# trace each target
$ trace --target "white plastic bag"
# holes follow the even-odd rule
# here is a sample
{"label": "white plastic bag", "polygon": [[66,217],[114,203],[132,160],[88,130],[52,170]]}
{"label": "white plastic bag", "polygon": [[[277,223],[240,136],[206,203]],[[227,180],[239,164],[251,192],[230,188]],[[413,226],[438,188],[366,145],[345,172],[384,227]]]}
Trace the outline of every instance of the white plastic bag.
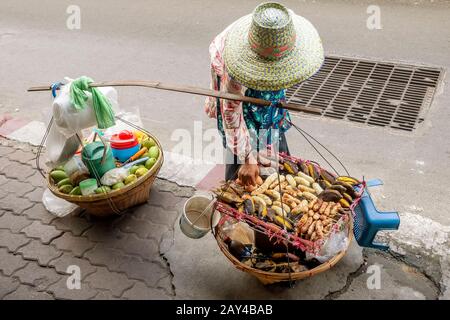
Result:
{"label": "white plastic bag", "polygon": [[111,186],[126,179],[128,175],[129,170],[124,168],[115,168],[108,171],[103,175],[101,179],[101,183],[102,185]]}
{"label": "white plastic bag", "polygon": [[78,206],[67,201],[63,199],[57,197],[47,188],[44,192],[42,198],[42,202],[48,212],[58,217],[63,217],[72,213],[76,212],[80,208]]}
{"label": "white plastic bag", "polygon": [[332,233],[328,239],[322,247],[319,253],[315,255],[306,252],[306,260],[310,260],[314,258],[318,260],[319,262],[323,263],[329,260],[335,256],[341,251],[347,249],[349,240],[348,235],[348,230],[344,230]]}
{"label": "white plastic bag", "polygon": [[[61,133],[65,135],[68,139],[72,136],[83,129],[91,127],[96,125],[96,116],[93,107],[92,96],[89,92],[85,92],[88,97],[85,108],[80,110],[74,108],[71,102],[70,95],[71,80],[67,84],[61,87],[60,94],[54,99],[53,106],[53,113],[55,124]],[[119,113],[119,108],[117,100],[117,91],[111,87],[100,87],[97,89],[106,96],[110,103],[115,114]]]}

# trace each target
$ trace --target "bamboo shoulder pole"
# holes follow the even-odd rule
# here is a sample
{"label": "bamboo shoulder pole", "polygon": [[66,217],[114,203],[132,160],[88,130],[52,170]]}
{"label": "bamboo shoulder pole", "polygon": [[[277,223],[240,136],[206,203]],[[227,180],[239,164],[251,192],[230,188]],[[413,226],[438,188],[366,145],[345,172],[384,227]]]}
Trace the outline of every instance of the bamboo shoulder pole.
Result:
{"label": "bamboo shoulder pole", "polygon": [[[127,81],[114,81],[94,82],[89,84],[90,87],[128,86],[135,86],[151,88],[170,91],[179,92],[212,97],[230,100],[247,102],[263,106],[270,106],[271,102],[267,100],[250,97],[242,95],[223,92],[204,88],[163,83],[155,81],[148,81],[131,80]],[[284,108],[288,110],[301,112],[321,114],[320,110],[314,108],[302,106],[281,102],[278,107]],[[51,86],[36,86],[28,89],[29,92],[42,91],[46,91],[51,90]]]}

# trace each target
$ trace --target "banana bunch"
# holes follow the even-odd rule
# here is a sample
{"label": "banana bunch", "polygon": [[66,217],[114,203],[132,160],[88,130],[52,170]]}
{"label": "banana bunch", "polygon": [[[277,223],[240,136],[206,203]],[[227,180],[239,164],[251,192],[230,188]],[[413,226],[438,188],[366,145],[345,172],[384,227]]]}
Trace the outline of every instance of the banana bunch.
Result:
{"label": "banana bunch", "polygon": [[351,177],[342,176],[336,177],[311,163],[302,162],[296,163],[285,159],[280,165],[281,169],[280,174],[276,172],[260,180],[258,186],[250,191],[235,181],[224,182],[218,189],[213,190],[219,199],[236,207],[238,211],[249,214],[276,225],[305,239],[313,241],[326,237],[330,231],[332,226],[346,210],[357,196],[353,188],[359,181]]}

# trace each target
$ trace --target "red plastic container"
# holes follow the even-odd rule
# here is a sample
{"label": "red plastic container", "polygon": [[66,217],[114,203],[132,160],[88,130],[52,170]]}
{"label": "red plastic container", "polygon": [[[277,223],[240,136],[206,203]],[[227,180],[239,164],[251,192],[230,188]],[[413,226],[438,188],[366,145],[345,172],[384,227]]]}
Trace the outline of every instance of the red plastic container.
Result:
{"label": "red plastic container", "polygon": [[111,146],[114,157],[118,159],[119,161],[124,162],[140,150],[140,145],[136,136],[132,132],[127,130],[124,130],[119,133],[112,135],[110,139]]}

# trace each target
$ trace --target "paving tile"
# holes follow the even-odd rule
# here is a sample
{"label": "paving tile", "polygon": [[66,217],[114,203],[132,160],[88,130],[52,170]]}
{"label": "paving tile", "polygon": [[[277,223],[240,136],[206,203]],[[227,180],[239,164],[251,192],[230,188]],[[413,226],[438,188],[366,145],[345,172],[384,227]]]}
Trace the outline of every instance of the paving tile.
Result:
{"label": "paving tile", "polygon": [[42,187],[37,187],[32,191],[26,194],[25,197],[31,201],[34,202],[38,203],[42,202],[42,198],[44,190]]}
{"label": "paving tile", "polygon": [[174,210],[183,199],[172,194],[174,193],[161,191],[155,188],[150,192],[148,203],[148,204],[158,206],[162,206],[164,209],[169,210]]}
{"label": "paving tile", "polygon": [[33,288],[33,287],[26,285],[20,285],[15,291],[7,295],[2,299],[7,300],[54,300],[54,298],[49,294],[45,292],[40,292]]}
{"label": "paving tile", "polygon": [[160,261],[160,256],[158,248],[158,245],[156,241],[152,239],[142,239],[133,234],[127,234],[122,240],[117,242],[116,248],[120,249],[127,254],[137,255],[145,259],[151,260]]}
{"label": "paving tile", "polygon": [[87,259],[83,259],[77,258],[68,253],[64,253],[62,256],[50,262],[48,266],[54,267],[57,272],[64,274],[71,274],[67,272],[69,266],[76,266],[80,267],[81,279],[85,278],[90,274],[96,271],[97,268],[90,263]]}
{"label": "paving tile", "polygon": [[2,158],[7,155],[11,153],[15,152],[16,149],[12,148],[13,147],[0,146],[0,157],[2,157]]}
{"label": "paving tile", "polygon": [[69,251],[73,253],[76,257],[80,257],[88,250],[94,247],[95,243],[91,242],[86,238],[73,236],[70,232],[66,232],[60,237],[56,239],[52,242],[58,249],[65,251]]}
{"label": "paving tile", "polygon": [[168,296],[163,290],[159,289],[151,288],[147,287],[144,283],[138,282],[132,287],[132,288],[126,291],[125,292],[122,297],[127,299],[136,300],[149,300],[166,299],[170,299],[173,297]]}
{"label": "paving tile", "polygon": [[169,271],[162,267],[159,263],[142,261],[136,258],[129,258],[120,265],[119,270],[125,273],[130,279],[134,279],[143,281],[149,286],[155,287],[159,280],[169,275]]}
{"label": "paving tile", "polygon": [[113,294],[108,290],[103,290],[97,289],[97,295],[91,300],[119,300],[120,298],[113,296]]}
{"label": "paving tile", "polygon": [[33,175],[36,171],[31,167],[30,166],[21,164],[17,162],[10,162],[9,164],[2,169],[2,171],[7,178],[17,179],[18,180],[24,182],[29,177]]}
{"label": "paving tile", "polygon": [[16,234],[7,229],[0,229],[0,247],[7,248],[9,252],[15,252],[21,247],[30,242],[32,241],[23,234]]}
{"label": "paving tile", "polygon": [[92,298],[97,295],[97,291],[91,288],[88,283],[82,282],[80,284],[80,289],[75,288],[69,289],[67,282],[69,280],[68,276],[64,276],[57,282],[49,286],[47,289],[48,292],[52,292],[56,299],[73,300],[87,300]]}
{"label": "paving tile", "polygon": [[17,271],[13,276],[19,278],[21,283],[30,285],[34,287],[38,291],[43,291],[51,285],[61,279],[62,276],[57,273],[55,269],[51,268],[40,267],[37,263],[33,262],[29,262],[25,267]]}
{"label": "paving tile", "polygon": [[21,230],[21,232],[26,234],[28,237],[38,239],[44,244],[48,244],[54,239],[62,234],[62,231],[57,230],[54,226],[44,224],[39,221],[34,221],[29,225]]}
{"label": "paving tile", "polygon": [[46,210],[42,203],[38,203],[33,205],[34,206],[30,208],[25,210],[22,214],[22,215],[27,216],[28,219],[33,220],[38,220],[46,224],[48,224],[54,220],[58,218]]}
{"label": "paving tile", "polygon": [[0,300],[8,294],[13,292],[19,287],[20,283],[18,280],[11,277],[7,277],[0,274]]}
{"label": "paving tile", "polygon": [[6,184],[2,185],[7,191],[14,194],[18,196],[22,196],[29,192],[30,192],[36,188],[28,182],[23,182],[16,180],[12,179],[8,179]]}
{"label": "paving tile", "polygon": [[29,152],[22,150],[18,149],[13,152],[8,154],[7,156],[10,160],[22,163],[22,164],[26,164],[31,160],[36,158],[36,156],[34,153],[27,151]]}
{"label": "paving tile", "polygon": [[137,209],[136,210],[133,215],[135,219],[146,220],[158,224],[165,225],[169,228],[172,228],[178,216],[178,212],[174,210],[168,210],[161,207],[156,206],[152,206],[146,205],[148,206],[142,206]]}
{"label": "paving tile", "polygon": [[33,206],[35,204],[27,199],[21,198],[14,194],[9,193],[8,195],[1,199],[0,200],[0,208],[4,209],[5,210],[14,212],[16,214],[20,214],[27,209]]}
{"label": "paving tile", "polygon": [[39,172],[35,172],[33,175],[27,178],[27,182],[33,186],[36,187],[43,187],[47,185],[47,183],[46,181]]}
{"label": "paving tile", "polygon": [[93,225],[92,222],[87,221],[86,218],[77,216],[75,215],[69,215],[64,217],[56,219],[52,221],[52,225],[56,227],[59,230],[66,231],[70,231],[73,235],[78,236],[79,236]]}
{"label": "paving tile", "polygon": [[102,242],[110,244],[112,248],[116,242],[121,240],[125,235],[117,229],[115,229],[109,224],[103,224],[99,223],[94,225],[93,227],[86,231],[85,236],[90,240],[96,242]]}
{"label": "paving tile", "polygon": [[119,221],[115,226],[117,228],[123,232],[126,233],[133,233],[137,235],[141,238],[146,238],[152,230],[153,229],[158,229],[158,226],[152,226],[150,222],[143,220],[139,220],[129,216]]}
{"label": "paving tile", "polygon": [[120,297],[124,291],[130,288],[134,285],[134,282],[129,279],[123,274],[115,272],[111,272],[104,267],[99,267],[96,272],[90,275],[86,278],[86,282],[87,282],[94,288],[108,290],[114,295],[112,296]]}
{"label": "paving tile", "polygon": [[97,244],[94,248],[86,252],[83,257],[89,260],[93,265],[98,266],[106,266],[110,270],[115,270],[115,271],[119,270],[119,266],[130,259],[130,258],[123,253],[123,251],[117,249],[111,248],[104,244]]}
{"label": "paving tile", "polygon": [[39,240],[33,240],[28,244],[17,251],[22,254],[25,259],[34,260],[38,261],[39,264],[43,266],[47,266],[50,261],[62,255],[62,253],[56,249],[51,245],[46,245],[42,244]]}
{"label": "paving tile", "polygon": [[16,255],[12,253],[9,253],[7,249],[5,248],[0,248],[0,270],[4,275],[9,276],[19,269],[23,268],[28,262],[23,259],[20,255]]}
{"label": "paving tile", "polygon": [[14,233],[19,233],[19,231],[27,226],[31,225],[33,221],[28,220],[25,216],[12,214],[11,212],[5,212],[0,218],[0,229],[7,229]]}

